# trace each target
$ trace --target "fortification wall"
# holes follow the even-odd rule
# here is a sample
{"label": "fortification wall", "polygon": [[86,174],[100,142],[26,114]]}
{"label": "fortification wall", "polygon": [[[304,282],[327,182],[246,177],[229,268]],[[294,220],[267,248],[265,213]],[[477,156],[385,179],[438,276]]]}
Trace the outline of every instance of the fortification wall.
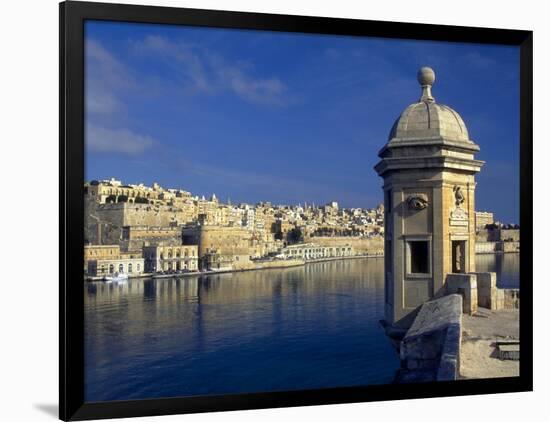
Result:
{"label": "fortification wall", "polygon": [[334,236],[336,237],[311,237],[306,241],[323,246],[340,246],[349,245],[353,247],[355,254],[363,254],[376,252],[380,253],[384,253],[384,239],[380,236],[369,238],[363,237]]}
{"label": "fortification wall", "polygon": [[[86,213],[85,236],[89,243],[96,244],[103,244],[118,243],[122,238],[122,227],[130,226],[167,227],[180,225],[193,220],[194,216],[193,212],[187,209],[173,206],[162,205],[120,203],[97,204],[85,201]],[[98,230],[98,224],[102,225]]]}
{"label": "fortification wall", "polygon": [[507,242],[500,242],[499,247],[500,245],[500,251],[507,253],[518,252],[520,251],[520,242],[516,241],[511,241]]}
{"label": "fortification wall", "polygon": [[519,242],[520,240],[520,230],[518,229],[501,229],[500,232],[500,240],[505,241]]}
{"label": "fortification wall", "polygon": [[509,241],[520,242],[520,229],[497,229],[482,229],[477,232],[476,237],[476,241],[481,242],[488,242]]}
{"label": "fortification wall", "polygon": [[516,253],[520,251],[520,242],[514,241],[500,241],[496,242],[476,242],[475,248],[475,252],[479,254],[490,253]]}
{"label": "fortification wall", "polygon": [[186,244],[194,244],[198,245],[199,258],[210,252],[215,252],[221,255],[250,255],[251,250],[250,245],[250,232],[244,229],[235,227],[205,226],[199,227],[183,228],[183,242]]}

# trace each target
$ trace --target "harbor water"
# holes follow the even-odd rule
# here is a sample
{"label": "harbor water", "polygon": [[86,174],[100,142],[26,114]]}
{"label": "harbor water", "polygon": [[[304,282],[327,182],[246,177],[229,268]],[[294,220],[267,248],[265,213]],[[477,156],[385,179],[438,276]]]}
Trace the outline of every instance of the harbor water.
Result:
{"label": "harbor water", "polygon": [[[391,383],[400,361],[379,323],[383,316],[383,258],[363,258],[313,263],[300,267],[186,277],[178,279],[131,279],[125,284],[87,283],[85,287],[85,398],[87,402],[308,389]],[[478,255],[478,271],[498,271],[500,287],[518,287],[519,255]]]}

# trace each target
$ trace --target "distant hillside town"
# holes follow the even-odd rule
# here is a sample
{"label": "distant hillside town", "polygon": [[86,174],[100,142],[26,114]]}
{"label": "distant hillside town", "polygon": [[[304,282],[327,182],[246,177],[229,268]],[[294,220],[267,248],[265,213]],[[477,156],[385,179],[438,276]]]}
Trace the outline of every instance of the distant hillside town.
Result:
{"label": "distant hillside town", "polygon": [[[209,198],[196,196],[185,190],[165,188],[155,183],[151,186],[140,184],[125,184],[117,179],[86,182],[84,187],[85,207],[85,254],[84,271],[87,278],[99,278],[115,273],[125,273],[135,277],[144,274],[172,274],[202,271],[229,271],[298,265],[309,261],[383,255],[384,245],[384,208],[382,204],[372,209],[340,207],[337,201],[322,205],[309,204],[275,205],[269,202],[231,204],[229,200],[223,204],[214,194]],[[476,217],[480,252],[490,252],[519,250],[519,227],[496,224],[491,212],[477,212]]]}

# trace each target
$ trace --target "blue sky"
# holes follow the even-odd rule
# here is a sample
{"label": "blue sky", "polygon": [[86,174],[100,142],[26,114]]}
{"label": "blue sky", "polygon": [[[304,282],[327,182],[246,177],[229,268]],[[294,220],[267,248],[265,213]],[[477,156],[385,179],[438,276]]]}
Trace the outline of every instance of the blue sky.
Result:
{"label": "blue sky", "polygon": [[468,127],[470,136],[482,149],[477,158],[487,161],[477,178],[477,209],[494,211],[497,218],[504,222],[519,222],[519,51],[515,47],[340,36],[333,36],[90,21],[86,25],[86,180],[116,177],[127,183],[158,183],[208,196],[214,193],[223,201],[255,203],[262,200],[280,204],[312,203],[321,204],[334,200],[346,207],[372,207],[382,201],[382,182],[373,169],[393,123],[406,106],[418,100],[421,92],[415,74],[422,65],[431,66],[437,72],[433,93],[438,102],[449,105],[461,114]]}

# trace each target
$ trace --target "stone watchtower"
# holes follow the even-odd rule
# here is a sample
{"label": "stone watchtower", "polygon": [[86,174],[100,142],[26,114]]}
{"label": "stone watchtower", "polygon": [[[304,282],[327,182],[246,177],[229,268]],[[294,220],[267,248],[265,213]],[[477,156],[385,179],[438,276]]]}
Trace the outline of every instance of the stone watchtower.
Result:
{"label": "stone watchtower", "polygon": [[393,125],[387,143],[379,152],[380,161],[374,168],[384,180],[385,228],[385,318],[387,324],[398,327],[407,327],[412,321],[419,306],[430,299],[445,294],[445,285],[449,275],[455,273],[470,273],[475,271],[475,174],[480,171],[483,162],[473,158],[480,148],[469,138],[467,129],[460,115],[448,106],[436,103],[431,91],[435,78],[434,70],[424,66],[418,72],[418,80],[422,88],[422,94],[420,100],[407,107]]}

